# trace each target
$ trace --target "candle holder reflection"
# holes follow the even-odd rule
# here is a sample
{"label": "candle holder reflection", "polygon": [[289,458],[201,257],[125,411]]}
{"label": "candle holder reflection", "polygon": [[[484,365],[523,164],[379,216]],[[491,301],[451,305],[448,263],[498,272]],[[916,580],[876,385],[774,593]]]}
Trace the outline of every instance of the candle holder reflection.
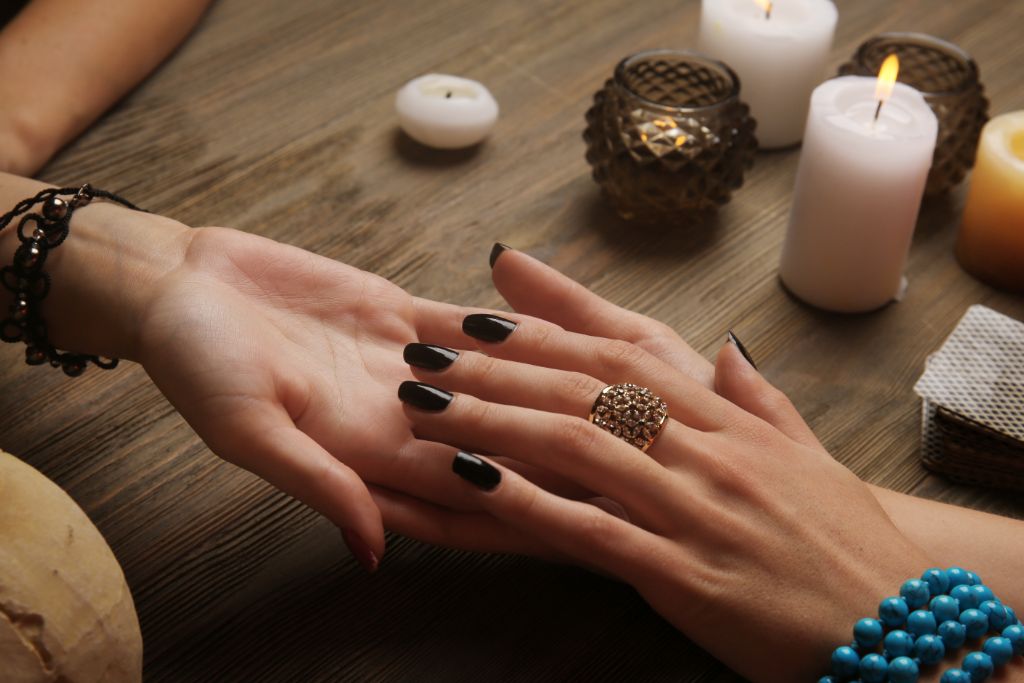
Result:
{"label": "candle holder reflection", "polygon": [[920,91],[939,120],[938,138],[925,192],[931,195],[947,191],[962,181],[968,170],[973,167],[981,128],[988,119],[988,103],[975,61],[956,45],[928,35],[912,33],[885,33],[872,38],[863,43],[849,61],[839,68],[839,75],[874,76],[887,55],[897,54],[900,64],[898,80]]}
{"label": "candle holder reflection", "polygon": [[697,54],[681,51],[659,50],[636,54],[621,61],[603,88],[595,94],[593,104],[586,114],[586,157],[603,194],[621,217],[649,223],[684,219],[694,212],[727,203],[733,191],[742,185],[744,171],[751,167],[757,147],[754,122],[746,105],[739,100],[740,84],[735,74],[725,64]]}

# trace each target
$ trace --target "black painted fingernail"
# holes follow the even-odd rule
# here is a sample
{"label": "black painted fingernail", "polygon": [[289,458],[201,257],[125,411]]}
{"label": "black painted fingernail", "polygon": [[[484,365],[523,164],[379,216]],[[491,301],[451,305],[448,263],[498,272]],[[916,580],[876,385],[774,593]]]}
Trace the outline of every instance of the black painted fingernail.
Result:
{"label": "black painted fingernail", "polygon": [[436,371],[444,369],[451,365],[459,356],[457,351],[444,347],[419,343],[410,343],[404,348],[403,355],[404,361],[410,365],[423,369]]}
{"label": "black painted fingernail", "polygon": [[471,314],[463,320],[462,329],[467,335],[486,342],[502,342],[517,328],[517,323],[500,317],[488,314]]}
{"label": "black painted fingernail", "polygon": [[405,381],[399,386],[398,397],[404,402],[422,410],[436,412],[443,411],[450,403],[453,398],[452,394],[441,389],[428,384],[412,381]]}
{"label": "black painted fingernail", "polygon": [[485,491],[493,490],[501,482],[501,474],[499,470],[480,458],[472,454],[464,452],[457,452],[452,464],[452,471],[465,480]]}
{"label": "black painted fingernail", "polygon": [[727,337],[728,341],[734,343],[743,356],[756,371],[757,367],[751,356],[743,344],[735,335],[731,330],[728,330]]}
{"label": "black painted fingernail", "polygon": [[512,248],[500,242],[496,242],[493,246],[489,258],[489,264],[492,269],[500,256],[507,250]]}

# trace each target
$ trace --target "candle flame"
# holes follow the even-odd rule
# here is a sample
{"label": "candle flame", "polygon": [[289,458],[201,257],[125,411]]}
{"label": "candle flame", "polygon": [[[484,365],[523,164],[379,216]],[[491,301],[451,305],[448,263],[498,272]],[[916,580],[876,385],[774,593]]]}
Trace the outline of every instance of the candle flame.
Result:
{"label": "candle flame", "polygon": [[764,10],[766,19],[770,18],[771,10],[772,12],[773,3],[769,0],[753,0],[760,8]]}
{"label": "candle flame", "polygon": [[880,103],[884,103],[891,96],[899,70],[899,61],[897,55],[894,53],[888,55],[883,62],[880,68],[876,84],[875,97]]}
{"label": "candle flame", "polygon": [[662,118],[656,118],[640,127],[640,139],[645,143],[656,144],[663,152],[668,144],[676,148],[681,148],[688,142],[688,137],[675,120],[670,115]]}

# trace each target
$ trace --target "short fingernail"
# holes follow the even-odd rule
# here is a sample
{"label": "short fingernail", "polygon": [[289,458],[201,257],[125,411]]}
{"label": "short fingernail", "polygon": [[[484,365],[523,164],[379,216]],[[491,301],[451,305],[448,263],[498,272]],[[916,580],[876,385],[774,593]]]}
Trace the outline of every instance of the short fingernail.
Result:
{"label": "short fingernail", "polygon": [[734,343],[743,356],[754,369],[758,369],[751,356],[743,344],[730,329],[727,336],[728,341]]}
{"label": "short fingernail", "polygon": [[453,395],[439,388],[428,384],[412,381],[405,381],[399,386],[398,397],[404,402],[422,410],[436,412],[443,411],[451,402]]}
{"label": "short fingernail", "polygon": [[459,356],[458,352],[448,348],[439,346],[419,343],[410,343],[404,348],[403,357],[405,362],[412,366],[428,370],[436,371],[444,369],[451,365]]}
{"label": "short fingernail", "polygon": [[472,454],[464,452],[457,452],[452,464],[452,471],[468,482],[485,491],[493,490],[501,482],[501,474],[499,470],[480,458]]}
{"label": "short fingernail", "polygon": [[462,329],[468,335],[482,341],[489,342],[502,342],[516,329],[517,323],[500,317],[488,314],[471,314],[463,320]]}
{"label": "short fingernail", "polygon": [[493,246],[489,258],[489,264],[492,269],[500,256],[506,251],[512,248],[500,242],[496,242]]}
{"label": "short fingernail", "polygon": [[374,573],[379,568],[379,560],[368,544],[358,535],[354,532],[348,529],[342,529],[341,532],[343,540],[350,551],[360,564],[369,573]]}

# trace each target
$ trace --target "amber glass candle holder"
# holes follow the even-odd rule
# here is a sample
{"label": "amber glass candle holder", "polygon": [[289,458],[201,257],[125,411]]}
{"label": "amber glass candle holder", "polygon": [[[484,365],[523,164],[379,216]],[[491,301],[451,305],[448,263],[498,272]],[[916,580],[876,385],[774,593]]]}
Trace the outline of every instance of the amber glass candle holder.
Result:
{"label": "amber glass candle holder", "polygon": [[883,60],[894,52],[899,60],[898,80],[920,91],[939,121],[938,135],[932,164],[926,184],[926,194],[938,194],[947,191],[962,181],[968,170],[973,167],[981,129],[988,119],[988,104],[977,66],[973,59],[959,47],[935,37],[916,33],[885,33],[872,38],[863,43],[849,61],[840,67],[839,75],[876,76]]}
{"label": "amber glass candle holder", "polygon": [[739,100],[740,84],[734,72],[724,64],[693,52],[658,50],[636,54],[621,61],[602,89],[595,94],[593,104],[586,114],[586,156],[604,196],[623,218],[645,222],[665,222],[684,219],[696,212],[729,202],[732,191],[742,185],[744,173],[752,165],[757,146],[754,122],[746,105]]}

